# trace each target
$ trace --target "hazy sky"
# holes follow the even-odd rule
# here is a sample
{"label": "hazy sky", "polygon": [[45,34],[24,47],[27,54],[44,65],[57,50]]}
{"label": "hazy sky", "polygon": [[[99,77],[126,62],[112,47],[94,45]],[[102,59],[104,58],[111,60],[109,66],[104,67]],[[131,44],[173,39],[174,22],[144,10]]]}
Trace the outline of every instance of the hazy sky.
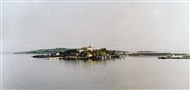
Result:
{"label": "hazy sky", "polygon": [[187,52],[189,49],[189,2],[3,2],[2,15],[3,34],[2,38],[3,42],[3,51],[7,52],[11,51],[12,52],[34,50],[36,49],[47,48],[65,47],[69,48],[79,48],[91,44],[97,48],[101,48],[105,47],[109,49],[132,51],[144,50],[178,52]]}

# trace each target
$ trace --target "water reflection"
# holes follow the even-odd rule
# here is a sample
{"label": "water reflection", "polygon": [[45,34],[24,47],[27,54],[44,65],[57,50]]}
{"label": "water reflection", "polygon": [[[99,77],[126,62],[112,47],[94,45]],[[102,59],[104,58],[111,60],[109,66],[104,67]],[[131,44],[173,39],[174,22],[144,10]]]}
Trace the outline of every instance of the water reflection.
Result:
{"label": "water reflection", "polygon": [[3,57],[3,89],[175,89],[184,89],[188,88],[189,83],[189,72],[188,74],[189,68],[189,60],[160,60],[155,57],[139,58],[141,57],[128,57],[124,59],[97,60],[51,60],[35,59],[30,57],[30,55],[11,55],[9,56],[7,55]]}
{"label": "water reflection", "polygon": [[102,66],[106,66],[107,61],[105,60],[93,60],[90,59],[86,60],[59,60],[60,65],[64,65],[63,64],[69,67],[69,66],[72,67],[76,67],[80,68],[85,67],[83,68],[88,68],[92,69],[93,67]]}

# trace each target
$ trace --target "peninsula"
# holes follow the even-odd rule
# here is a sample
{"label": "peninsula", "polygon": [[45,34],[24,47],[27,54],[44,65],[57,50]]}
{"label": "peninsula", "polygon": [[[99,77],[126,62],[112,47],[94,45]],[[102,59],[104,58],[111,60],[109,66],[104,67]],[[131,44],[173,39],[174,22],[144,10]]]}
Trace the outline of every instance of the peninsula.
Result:
{"label": "peninsula", "polygon": [[59,52],[63,52],[67,50],[70,50],[70,48],[55,48],[51,49],[41,49],[30,51],[20,52],[16,52],[13,54],[46,54]]}

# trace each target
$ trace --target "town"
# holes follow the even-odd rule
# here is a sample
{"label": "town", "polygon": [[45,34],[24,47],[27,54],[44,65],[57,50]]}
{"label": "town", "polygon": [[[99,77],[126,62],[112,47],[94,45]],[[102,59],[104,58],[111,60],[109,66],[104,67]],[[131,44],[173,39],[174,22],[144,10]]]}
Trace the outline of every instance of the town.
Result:
{"label": "town", "polygon": [[126,57],[126,53],[128,52],[122,51],[108,50],[105,48],[97,49],[91,45],[87,46],[89,47],[83,47],[79,49],[73,49],[67,50],[63,52],[59,52],[47,54],[41,54],[33,56],[35,58],[41,58],[56,59],[72,60],[80,59],[84,60],[88,59],[97,60],[104,60],[116,58],[122,58]]}

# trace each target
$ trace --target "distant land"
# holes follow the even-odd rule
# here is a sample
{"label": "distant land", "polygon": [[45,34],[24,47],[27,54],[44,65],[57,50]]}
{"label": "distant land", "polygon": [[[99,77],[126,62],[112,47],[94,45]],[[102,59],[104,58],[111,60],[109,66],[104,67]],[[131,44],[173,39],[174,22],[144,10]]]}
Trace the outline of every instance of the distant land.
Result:
{"label": "distant land", "polygon": [[37,57],[42,57],[43,57],[45,56],[43,56],[45,53],[46,57],[45,55],[46,58],[47,56],[50,57],[50,56],[55,57],[64,57],[62,58],[69,57],[75,57],[79,58],[77,57],[83,58],[88,57],[92,58],[90,57],[103,56],[109,56],[107,57],[112,56],[113,58],[114,54],[116,56],[120,55],[119,56],[125,55],[126,56],[164,56],[173,55],[184,56],[188,54],[182,53],[166,53],[162,52],[148,51],[138,51],[134,53],[126,51],[116,50],[108,50],[105,48],[97,49],[90,44],[90,45],[86,47],[76,48],[61,48],[45,49],[41,49],[29,51],[20,52],[16,52],[13,54],[43,54],[43,55],[41,56],[42,55],[37,55]]}
{"label": "distant land", "polygon": [[67,50],[70,50],[72,48],[55,48],[51,49],[41,49],[29,51],[20,52],[16,52],[13,54],[46,54],[50,53],[63,52]]}
{"label": "distant land", "polygon": [[159,56],[158,59],[190,59],[190,55],[189,54],[181,53],[167,53],[151,51],[138,51],[134,53],[131,53],[127,51],[115,50],[107,50],[106,48],[96,49],[91,45],[87,47],[77,48],[62,48],[44,49],[40,49],[31,51],[17,52],[13,53],[16,54],[39,54],[32,57],[37,58],[49,58],[66,59],[86,59],[103,60],[116,58],[120,58],[123,57],[123,58],[127,56]]}
{"label": "distant land", "polygon": [[[60,52],[64,52],[68,50],[74,49],[78,49],[76,48],[53,48],[51,49],[39,49],[30,51],[18,52],[14,52],[14,54],[46,54]],[[127,53],[129,51],[124,51],[114,50],[119,53],[123,53],[123,52]]]}
{"label": "distant land", "polygon": [[[18,52],[14,52],[14,54],[51,54],[59,52],[64,52],[69,50],[78,49],[80,48],[52,48],[50,49],[40,49],[29,51]],[[127,51],[115,50],[117,53],[125,53],[130,56],[155,56],[166,55],[171,54],[173,53],[168,53],[160,52],[160,53],[153,51],[138,51],[134,53],[131,53]],[[184,55],[186,53],[174,53],[176,54],[180,54]]]}

